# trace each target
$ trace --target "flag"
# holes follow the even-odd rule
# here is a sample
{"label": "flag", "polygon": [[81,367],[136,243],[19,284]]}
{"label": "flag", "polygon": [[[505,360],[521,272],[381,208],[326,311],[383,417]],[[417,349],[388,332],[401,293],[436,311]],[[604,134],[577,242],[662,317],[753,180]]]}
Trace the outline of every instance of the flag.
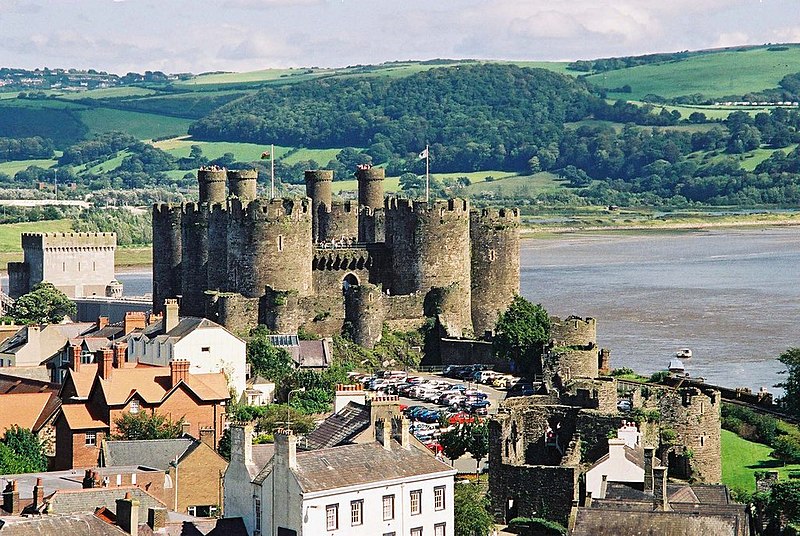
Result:
{"label": "flag", "polygon": [[427,148],[424,150],[418,155],[419,159],[424,159],[428,158],[429,154],[428,148]]}
{"label": "flag", "polygon": [[260,159],[270,159],[271,157],[270,151],[264,151],[261,155]]}

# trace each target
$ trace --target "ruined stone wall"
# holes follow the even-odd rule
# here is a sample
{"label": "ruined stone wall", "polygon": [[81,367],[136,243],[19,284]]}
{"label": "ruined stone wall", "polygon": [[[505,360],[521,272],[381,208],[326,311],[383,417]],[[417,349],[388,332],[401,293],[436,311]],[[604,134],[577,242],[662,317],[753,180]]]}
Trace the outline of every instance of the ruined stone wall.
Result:
{"label": "ruined stone wall", "polygon": [[342,296],[343,283],[346,277],[352,284],[352,275],[357,280],[355,284],[365,283],[380,284],[384,282],[385,270],[383,263],[386,259],[385,250],[381,244],[363,244],[358,246],[333,248],[321,247],[315,247],[312,263],[313,290],[315,294],[331,296],[335,295]]}
{"label": "ruined stone wall", "polygon": [[420,328],[425,323],[426,319],[424,313],[424,298],[420,293],[406,295],[387,295],[383,297],[387,305],[387,315],[385,321],[389,329],[399,331],[408,331]]}
{"label": "ruined stone wall", "polygon": [[233,198],[228,201],[229,222],[228,229],[228,256],[227,260],[230,288],[248,297],[258,297],[264,294],[264,288],[268,286],[278,290],[295,290],[301,296],[309,295],[312,290],[311,266],[312,252],[310,203],[307,199],[299,200],[276,199],[271,201],[257,198],[244,206],[239,199]]}
{"label": "ruined stone wall", "polygon": [[507,308],[515,294],[519,293],[520,271],[519,233],[520,221],[518,209],[484,209],[470,212],[471,268],[471,315],[475,334],[481,337],[493,331],[499,314]]}
{"label": "ruined stone wall", "polygon": [[208,259],[206,272],[207,278],[207,290],[231,290],[228,281],[228,213],[224,204],[210,204],[208,208]]}
{"label": "ruined stone wall", "polygon": [[443,338],[439,345],[442,364],[491,364],[495,370],[506,370],[504,366],[508,367],[509,361],[502,359],[497,359],[494,354],[491,342],[465,339],[455,339]]}
{"label": "ruined stone wall", "polygon": [[318,295],[300,298],[299,303],[300,310],[305,312],[301,326],[303,330],[319,337],[331,337],[342,333],[345,320],[345,304],[343,296],[340,291],[339,295],[332,296]]}
{"label": "ruined stone wall", "polygon": [[181,264],[182,272],[181,279],[182,285],[181,314],[188,316],[204,316],[206,305],[205,291],[208,287],[208,272],[209,250],[208,232],[209,220],[208,205],[200,205],[196,203],[185,203],[183,207],[181,244],[182,250],[181,256],[182,260]]}
{"label": "ruined stone wall", "polygon": [[259,298],[248,298],[236,293],[228,293],[213,291],[207,291],[206,296],[206,312],[204,316],[223,326],[233,333],[242,336],[246,334],[259,323]]}
{"label": "ruined stone wall", "polygon": [[318,241],[322,242],[330,240],[355,240],[359,235],[358,227],[359,225],[359,212],[358,208],[354,202],[348,201],[341,202],[339,201],[328,205],[327,211],[320,213],[319,237]]}
{"label": "ruined stone wall", "polygon": [[182,231],[181,227],[183,211],[181,206],[162,203],[153,205],[152,223],[153,227],[153,308],[154,312],[163,312],[163,304],[165,299],[175,297],[182,292],[182,269],[181,265],[182,255]]}
{"label": "ruined stone wall", "polygon": [[560,399],[563,404],[601,411],[599,412],[616,414],[618,401],[617,382],[614,377],[606,377],[597,379],[579,378],[565,383],[560,391]]}
{"label": "ruined stone wall", "polygon": [[365,207],[361,207],[358,217],[358,242],[369,243],[384,242],[386,238],[386,216],[384,208],[380,207],[376,208]]}
{"label": "ruined stone wall", "polygon": [[590,317],[585,319],[575,316],[570,316],[562,320],[557,317],[551,317],[551,339],[555,346],[564,346],[577,347],[596,346],[596,323],[595,319]]}
{"label": "ruined stone wall", "polygon": [[596,343],[596,319],[571,316],[563,320],[557,317],[551,317],[551,348],[543,360],[545,376],[558,376],[561,382],[566,382],[575,378],[596,378],[599,374],[599,350]]}

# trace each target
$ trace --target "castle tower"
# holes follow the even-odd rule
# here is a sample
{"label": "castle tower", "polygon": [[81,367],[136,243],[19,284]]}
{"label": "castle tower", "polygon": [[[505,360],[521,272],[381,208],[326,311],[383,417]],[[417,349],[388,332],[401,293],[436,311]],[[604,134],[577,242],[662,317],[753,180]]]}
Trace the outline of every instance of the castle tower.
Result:
{"label": "castle tower", "polygon": [[384,189],[383,182],[385,178],[385,171],[383,168],[373,167],[367,164],[358,166],[356,173],[358,184],[358,198],[359,206],[366,206],[375,209],[383,207],[384,201]]}
{"label": "castle tower", "polygon": [[[388,199],[386,205],[386,244],[390,253],[393,278],[392,294],[428,293],[432,288],[450,288],[450,292],[457,291],[459,297],[458,304],[464,316],[470,317],[470,291],[471,285],[470,260],[469,205],[467,200],[459,199],[429,202],[400,199]],[[464,323],[465,333],[471,330],[471,321],[468,317]],[[447,300],[452,306],[457,303],[453,300]],[[463,334],[450,333],[451,337]]]}
{"label": "castle tower", "polygon": [[470,212],[471,270],[471,291],[472,321],[476,336],[480,337],[493,331],[499,314],[505,310],[519,291],[520,271],[520,236],[519,232],[520,220],[518,209],[483,209]]}
{"label": "castle tower", "polygon": [[596,333],[596,321],[593,317],[584,319],[574,315],[562,320],[557,317],[551,317],[551,339],[554,346],[550,353],[552,373],[559,375],[563,382],[573,378],[596,378],[598,374],[598,351]]}
{"label": "castle tower", "polygon": [[207,279],[207,289],[216,290],[224,290],[228,288],[228,268],[227,264],[228,248],[228,214],[225,204],[209,204],[208,209],[208,225],[207,242],[208,246]]}
{"label": "castle tower", "polygon": [[211,167],[203,167],[199,169],[197,173],[199,188],[199,203],[224,203],[226,196],[225,188],[226,174],[225,168]]}
{"label": "castle tower", "polygon": [[154,205],[152,217],[153,233],[153,312],[162,312],[165,298],[173,298],[182,293],[182,221],[183,211],[181,206],[163,203]]}
{"label": "castle tower", "polygon": [[261,297],[267,285],[276,290],[294,290],[301,296],[310,295],[312,288],[312,264],[313,254],[311,224],[311,208],[309,199],[298,200],[280,199],[257,199],[246,204],[239,199],[233,198],[228,200],[228,255],[227,259],[229,291],[239,292],[246,297]]}
{"label": "castle tower", "polygon": [[373,348],[381,339],[383,322],[386,316],[386,310],[387,306],[385,302],[382,287],[366,283],[351,286],[345,290],[345,318],[351,328],[351,334],[355,343],[367,348]]}
{"label": "castle tower", "polygon": [[229,195],[236,197],[245,202],[253,200],[257,197],[257,182],[258,172],[254,169],[248,170],[231,170],[227,171],[227,175]]}
{"label": "castle tower", "polygon": [[181,274],[181,310],[185,316],[203,316],[205,312],[205,298],[204,293],[207,288],[208,275],[209,245],[208,233],[209,213],[207,204],[187,203],[183,205],[181,244]]}
{"label": "castle tower", "polygon": [[331,208],[332,202],[332,190],[333,170],[306,170],[304,174],[306,187],[306,194],[312,201],[312,234],[314,242],[322,242],[332,237],[326,236],[324,223]]}

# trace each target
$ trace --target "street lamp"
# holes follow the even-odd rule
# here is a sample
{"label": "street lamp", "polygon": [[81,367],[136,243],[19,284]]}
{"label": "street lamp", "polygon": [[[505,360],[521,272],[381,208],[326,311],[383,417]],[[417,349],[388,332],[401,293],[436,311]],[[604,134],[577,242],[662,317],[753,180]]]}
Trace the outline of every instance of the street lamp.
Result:
{"label": "street lamp", "polygon": [[290,390],[287,396],[287,429],[291,428],[290,427],[290,406],[291,394],[297,392],[305,392],[306,388],[305,387],[301,387],[301,388]]}

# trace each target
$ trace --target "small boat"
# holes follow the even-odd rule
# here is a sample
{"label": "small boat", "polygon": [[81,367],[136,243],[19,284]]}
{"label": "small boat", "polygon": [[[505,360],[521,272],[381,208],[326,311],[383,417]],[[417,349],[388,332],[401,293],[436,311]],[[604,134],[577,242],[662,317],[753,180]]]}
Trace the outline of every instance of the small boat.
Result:
{"label": "small boat", "polygon": [[671,360],[669,364],[668,370],[673,373],[685,373],[685,368],[681,360],[676,357]]}
{"label": "small boat", "polygon": [[676,353],[676,357],[680,359],[687,359],[692,358],[692,350],[689,348],[680,348]]}

